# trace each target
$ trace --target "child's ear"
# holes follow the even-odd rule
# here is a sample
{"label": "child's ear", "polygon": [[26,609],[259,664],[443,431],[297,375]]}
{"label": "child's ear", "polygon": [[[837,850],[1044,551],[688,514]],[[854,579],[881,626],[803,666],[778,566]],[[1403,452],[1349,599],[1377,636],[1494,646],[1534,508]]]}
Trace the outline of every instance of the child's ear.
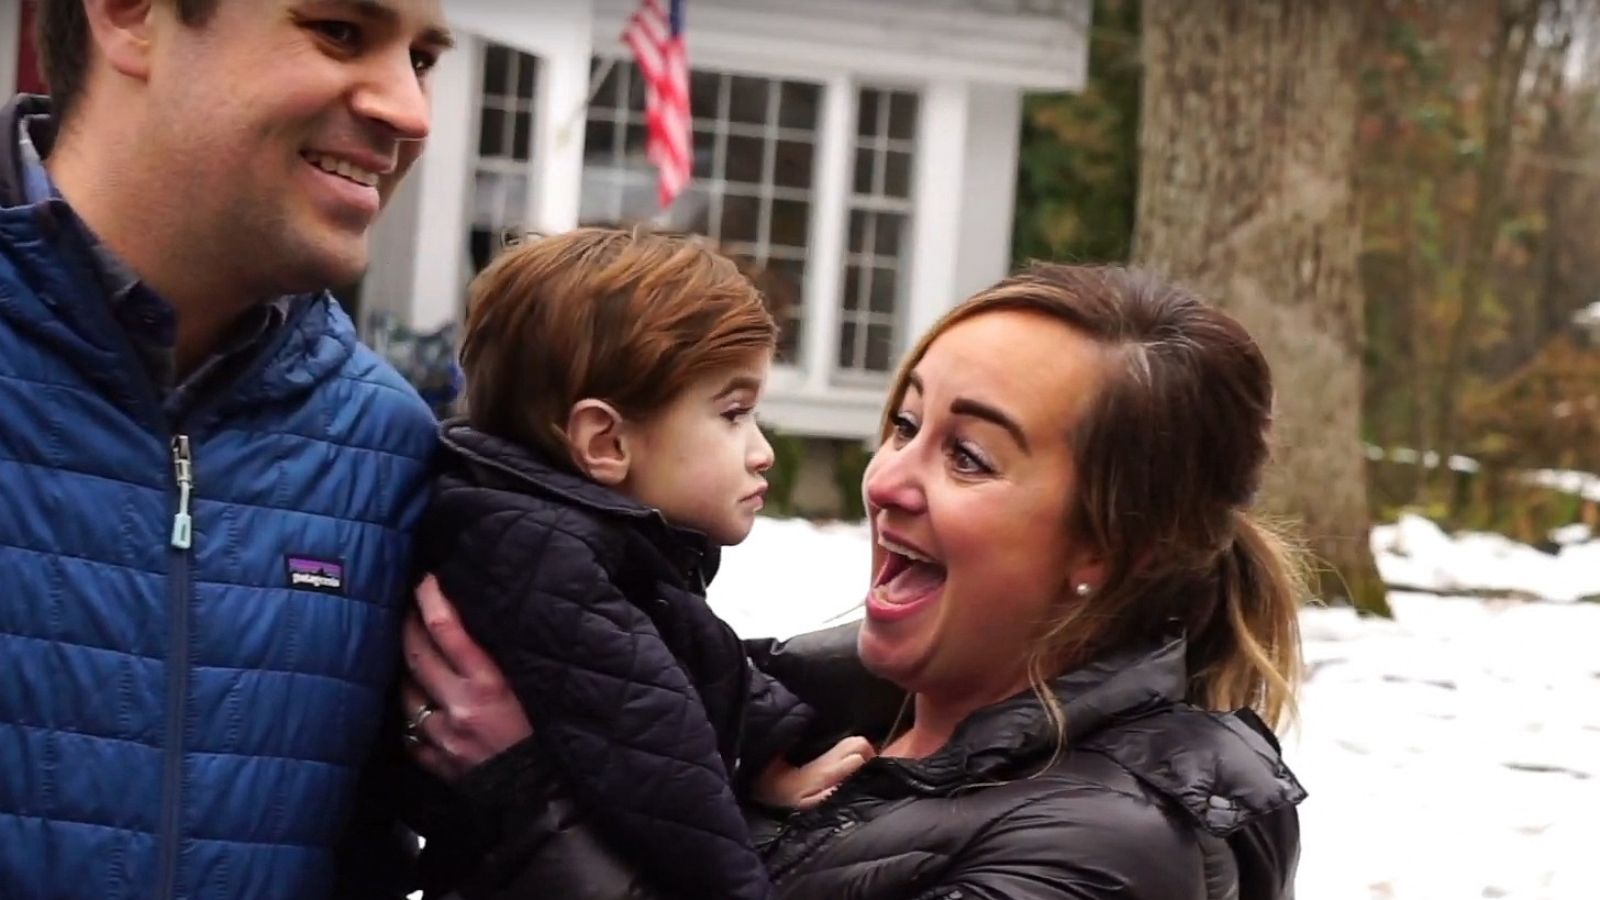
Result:
{"label": "child's ear", "polygon": [[630,466],[625,420],[612,406],[600,400],[590,398],[578,401],[570,411],[566,429],[569,450],[578,469],[598,482],[609,487],[616,487],[625,481]]}

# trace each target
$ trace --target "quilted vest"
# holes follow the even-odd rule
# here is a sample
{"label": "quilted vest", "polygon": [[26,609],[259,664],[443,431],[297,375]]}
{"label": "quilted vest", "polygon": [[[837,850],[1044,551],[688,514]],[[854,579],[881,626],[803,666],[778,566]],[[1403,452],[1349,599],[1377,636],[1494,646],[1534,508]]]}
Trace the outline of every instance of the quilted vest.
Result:
{"label": "quilted vest", "polygon": [[41,208],[0,209],[0,895],[9,898],[319,898],[330,892],[336,843],[350,812],[358,772],[370,749],[397,663],[399,624],[409,592],[410,532],[424,502],[436,430],[429,410],[395,372],[357,341],[350,321],[329,296],[298,300],[285,324],[231,386],[177,423],[167,422],[150,380],[111,314],[90,268]]}

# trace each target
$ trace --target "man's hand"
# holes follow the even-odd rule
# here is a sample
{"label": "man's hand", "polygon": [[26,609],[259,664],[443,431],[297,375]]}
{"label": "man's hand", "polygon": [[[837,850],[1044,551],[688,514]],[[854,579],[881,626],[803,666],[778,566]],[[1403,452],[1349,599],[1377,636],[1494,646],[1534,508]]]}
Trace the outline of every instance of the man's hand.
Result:
{"label": "man's hand", "polygon": [[529,721],[499,667],[466,633],[453,606],[442,594],[435,578],[428,576],[416,590],[417,608],[408,616],[404,629],[404,647],[409,676],[403,682],[401,694],[410,754],[424,769],[450,782],[528,737],[533,732]]}
{"label": "man's hand", "polygon": [[820,756],[797,768],[790,765],[780,756],[765,769],[753,787],[752,794],[754,799],[769,806],[799,809],[808,809],[822,802],[846,779],[876,755],[871,743],[865,737],[846,737]]}

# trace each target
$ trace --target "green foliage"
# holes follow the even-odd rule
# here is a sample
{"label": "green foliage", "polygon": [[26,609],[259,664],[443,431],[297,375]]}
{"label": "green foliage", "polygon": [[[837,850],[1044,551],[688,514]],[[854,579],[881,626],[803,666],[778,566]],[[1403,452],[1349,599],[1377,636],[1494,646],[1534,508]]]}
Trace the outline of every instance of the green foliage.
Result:
{"label": "green foliage", "polygon": [[[1600,373],[1590,372],[1596,350],[1563,346],[1571,313],[1592,300],[1592,286],[1600,281],[1594,235],[1600,232],[1600,182],[1592,167],[1572,165],[1600,151],[1593,113],[1600,90],[1591,68],[1571,69],[1570,36],[1594,27],[1595,8],[1544,0],[1494,0],[1473,4],[1386,0],[1384,16],[1371,17],[1361,59],[1362,103],[1357,146],[1357,181],[1362,223],[1361,283],[1366,297],[1364,436],[1375,445],[1466,454],[1484,463],[1484,471],[1468,477],[1383,463],[1371,469],[1374,511],[1420,510],[1454,527],[1490,528],[1536,541],[1548,526],[1577,513],[1571,502],[1517,481],[1525,468],[1599,466],[1572,422],[1551,413],[1600,391]],[[1492,240],[1487,255],[1473,236],[1486,220]],[[1527,23],[1530,2],[1538,23],[1531,31],[1512,32],[1516,22]],[[1494,89],[1514,89],[1510,107],[1494,103]],[[1509,152],[1492,153],[1495,134],[1509,135]],[[1509,186],[1503,194],[1489,188],[1499,177]]]}
{"label": "green foliage", "polygon": [[872,456],[871,451],[863,444],[851,442],[839,446],[834,465],[834,479],[841,503],[841,518],[850,521],[859,521],[865,518],[863,483],[866,468]]}
{"label": "green foliage", "polygon": [[1081,94],[1039,94],[1025,98],[1013,238],[1013,258],[1018,264],[1034,259],[1080,262],[1121,262],[1129,259],[1134,222],[1138,157],[1137,143],[1141,83],[1139,56],[1139,3],[1135,0],[1095,0],[1087,86]]}
{"label": "green foliage", "polygon": [[774,464],[766,474],[769,488],[763,512],[769,516],[786,517],[794,514],[793,498],[804,457],[804,439],[795,435],[783,433],[764,427],[763,432],[774,450]]}

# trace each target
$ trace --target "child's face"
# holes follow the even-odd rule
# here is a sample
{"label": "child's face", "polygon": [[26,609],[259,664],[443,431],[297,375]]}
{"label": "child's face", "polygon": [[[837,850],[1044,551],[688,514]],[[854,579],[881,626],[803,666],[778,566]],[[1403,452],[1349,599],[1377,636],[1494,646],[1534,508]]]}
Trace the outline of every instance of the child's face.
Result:
{"label": "child's face", "polygon": [[749,533],[763,504],[767,486],[763,474],[773,463],[773,450],[756,425],[754,412],[770,368],[770,354],[764,354],[744,364],[716,372],[689,385],[664,411],[632,429],[636,437],[624,490],[639,501],[660,510],[670,522],[703,532],[720,546],[740,543]]}

